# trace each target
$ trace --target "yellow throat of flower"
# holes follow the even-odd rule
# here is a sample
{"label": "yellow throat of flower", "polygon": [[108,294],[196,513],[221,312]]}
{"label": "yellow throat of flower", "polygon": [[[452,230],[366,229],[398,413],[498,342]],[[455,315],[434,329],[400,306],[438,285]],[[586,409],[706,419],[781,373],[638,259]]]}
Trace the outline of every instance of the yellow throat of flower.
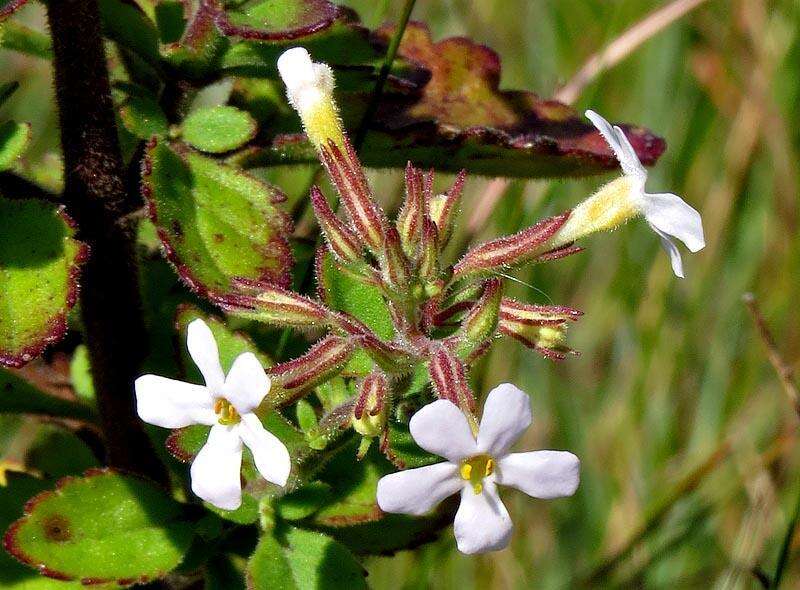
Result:
{"label": "yellow throat of flower", "polygon": [[234,425],[240,422],[241,417],[235,407],[227,400],[223,398],[220,398],[215,401],[213,408],[218,417],[218,422],[223,425],[229,426]]}
{"label": "yellow throat of flower", "polygon": [[483,490],[483,479],[489,476],[494,472],[495,466],[495,461],[490,455],[482,454],[463,460],[460,467],[460,475],[463,480],[470,482],[473,488],[475,494],[480,494]]}

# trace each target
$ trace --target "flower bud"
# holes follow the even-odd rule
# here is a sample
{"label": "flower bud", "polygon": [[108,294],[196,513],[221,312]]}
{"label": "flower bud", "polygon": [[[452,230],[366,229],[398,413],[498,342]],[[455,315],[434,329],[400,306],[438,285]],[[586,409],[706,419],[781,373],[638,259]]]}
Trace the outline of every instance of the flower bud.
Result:
{"label": "flower bud", "polygon": [[395,227],[389,227],[386,232],[384,248],[384,255],[381,265],[382,275],[385,283],[395,291],[399,293],[405,292],[410,282],[410,274],[409,263],[403,250],[399,233]]}
{"label": "flower bud", "polygon": [[333,211],[317,186],[312,186],[311,191],[311,199],[315,214],[332,253],[343,263],[360,263],[364,262],[362,255],[362,247],[354,233],[350,229]]}
{"label": "flower bud", "polygon": [[418,246],[421,240],[423,219],[425,208],[425,203],[423,195],[423,181],[421,172],[413,167],[410,161],[408,162],[405,173],[406,196],[397,218],[396,224],[405,254],[411,258],[415,257]]}
{"label": "flower bud", "polygon": [[502,283],[500,279],[495,278],[484,281],[484,291],[481,297],[472,308],[462,323],[461,329],[456,337],[458,357],[465,358],[474,350],[487,340],[494,336],[497,328],[502,294]]}
{"label": "flower bud", "polygon": [[371,438],[380,435],[386,427],[386,421],[388,413],[389,387],[386,377],[381,373],[372,373],[361,380],[357,399],[353,409],[353,428],[362,436]]}
{"label": "flower bud", "polygon": [[422,239],[420,245],[419,272],[418,270],[420,280],[425,284],[427,294],[430,295],[430,285],[434,285],[439,277],[440,273],[439,256],[439,243],[438,232],[435,224],[428,216],[423,217]]}
{"label": "flower bud", "polygon": [[438,229],[439,243],[443,245],[447,243],[451,232],[454,214],[459,201],[461,197],[466,176],[466,170],[461,170],[458,174],[452,186],[447,193],[438,195],[431,197],[428,203],[428,213]]}
{"label": "flower bud", "polygon": [[308,51],[301,47],[295,47],[284,52],[277,60],[278,71],[286,86],[288,100],[299,114],[305,131],[312,144],[319,150],[330,141],[342,146],[344,137],[338,112],[333,98],[334,78],[332,70],[326,64],[312,62]]}
{"label": "flower bud", "polygon": [[215,302],[228,312],[241,317],[281,326],[324,326],[328,324],[330,314],[329,310],[320,303],[309,298],[281,288],[265,284],[254,284],[239,280],[237,284],[251,291],[253,294],[232,294],[212,296]]}
{"label": "flower bud", "polygon": [[499,324],[500,333],[511,337],[517,340],[527,347],[532,349],[552,360],[563,360],[567,354],[580,354],[566,345],[566,325],[564,321],[545,324],[534,324],[526,323],[501,317]]}
{"label": "flower bud", "polygon": [[475,408],[475,399],[467,381],[466,369],[462,361],[444,345],[439,345],[432,352],[429,367],[429,373],[435,390],[439,398],[448,400],[468,412],[473,412]]}

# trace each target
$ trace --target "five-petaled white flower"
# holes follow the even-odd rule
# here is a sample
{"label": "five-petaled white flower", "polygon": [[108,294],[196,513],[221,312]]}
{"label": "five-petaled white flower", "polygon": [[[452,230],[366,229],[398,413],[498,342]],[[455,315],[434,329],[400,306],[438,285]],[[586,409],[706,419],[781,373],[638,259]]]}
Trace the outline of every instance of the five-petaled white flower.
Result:
{"label": "five-petaled white flower", "polygon": [[187,383],[154,375],[140,376],[135,383],[138,414],[144,422],[167,428],[179,428],[194,424],[212,425],[207,441],[194,460],[191,467],[192,490],[202,499],[222,509],[233,510],[240,506],[242,493],[240,476],[243,444],[251,450],[257,469],[266,480],[281,486],[285,485],[291,469],[290,455],[284,444],[266,429],[253,411],[261,402],[270,389],[270,381],[261,364],[252,353],[243,353],[235,359],[226,378],[220,363],[217,345],[210,328],[198,318],[188,325],[187,344],[190,355],[205,379],[205,386]]}
{"label": "five-petaled white flower", "polygon": [[641,163],[625,134],[618,126],[613,126],[603,117],[591,110],[587,110],[585,115],[594,124],[611,148],[619,162],[625,177],[629,182],[629,192],[627,196],[633,207],[643,214],[647,222],[660,238],[663,246],[669,255],[673,271],[680,278],[684,277],[681,255],[671,236],[682,241],[691,252],[696,252],[704,248],[705,244],[701,215],[676,194],[662,193],[651,194],[644,191],[647,178],[647,171]]}
{"label": "five-petaled white flower", "polygon": [[573,453],[547,450],[522,453],[508,453],[509,449],[531,423],[532,418],[529,396],[514,386],[506,383],[489,392],[476,440],[465,416],[451,401],[439,400],[424,407],[413,416],[410,422],[410,431],[417,444],[427,451],[446,458],[446,462],[390,474],[378,481],[377,496],[378,505],[386,512],[424,515],[447,497],[461,491],[461,501],[453,524],[458,548],[462,553],[471,554],[503,549],[508,543],[513,529],[510,517],[497,492],[496,485],[512,486],[536,498],[549,499],[573,495],[579,483],[579,460]]}

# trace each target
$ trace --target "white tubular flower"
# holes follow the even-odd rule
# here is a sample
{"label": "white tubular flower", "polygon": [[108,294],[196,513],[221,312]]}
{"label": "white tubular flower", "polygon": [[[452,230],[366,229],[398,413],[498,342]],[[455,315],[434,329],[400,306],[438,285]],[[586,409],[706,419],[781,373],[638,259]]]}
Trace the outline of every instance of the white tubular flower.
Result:
{"label": "white tubular flower", "polygon": [[678,196],[670,193],[651,194],[644,191],[648,173],[639,160],[624,132],[593,111],[586,110],[586,117],[595,125],[618,159],[624,176],[607,184],[573,210],[570,217],[554,238],[556,245],[565,244],[593,232],[611,229],[639,214],[643,214],[647,222],[660,238],[663,246],[669,255],[673,271],[680,278],[684,277],[681,255],[671,237],[681,240],[692,253],[704,249],[705,243],[701,217],[697,211]]}
{"label": "white tubular flower", "polygon": [[313,62],[307,50],[301,47],[295,47],[286,51],[278,58],[277,67],[280,75],[286,86],[288,100],[299,114],[310,141],[318,148],[331,140],[338,144],[342,143],[343,135],[336,106],[333,100],[334,77],[331,68],[325,64]]}
{"label": "white tubular flower", "polygon": [[424,407],[411,418],[410,427],[411,435],[421,448],[445,458],[446,462],[386,475],[377,483],[377,503],[384,512],[418,515],[425,514],[450,495],[460,492],[461,501],[453,523],[458,548],[462,553],[471,554],[498,550],[507,547],[513,528],[508,512],[497,494],[497,485],[512,486],[533,497],[547,499],[569,496],[576,491],[579,481],[579,460],[573,453],[549,450],[509,454],[509,449],[528,427],[532,420],[529,396],[514,386],[506,383],[489,392],[476,439],[464,415],[451,401],[439,400]]}
{"label": "white tubular flower", "polygon": [[221,366],[217,345],[210,328],[198,318],[188,325],[187,344],[190,355],[205,379],[205,386],[187,383],[154,375],[144,375],[135,381],[138,414],[145,422],[165,428],[179,428],[195,424],[212,426],[206,443],[195,458],[190,470],[192,490],[202,499],[221,509],[234,510],[240,506],[242,493],[240,475],[243,445],[251,449],[257,469],[266,480],[281,486],[285,485],[291,469],[290,455],[284,444],[276,437],[265,429],[254,411],[269,391],[270,379],[253,353],[243,353],[235,359],[226,378]]}

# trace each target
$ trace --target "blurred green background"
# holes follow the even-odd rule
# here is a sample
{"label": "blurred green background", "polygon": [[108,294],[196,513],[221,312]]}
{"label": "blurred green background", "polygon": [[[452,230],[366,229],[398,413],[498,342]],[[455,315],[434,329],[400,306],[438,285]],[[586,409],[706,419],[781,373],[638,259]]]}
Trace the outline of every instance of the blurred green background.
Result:
{"label": "blurred green background", "polygon": [[[475,371],[477,391],[484,393],[501,381],[512,381],[532,395],[535,423],[520,447],[570,449],[582,459],[582,482],[576,497],[543,503],[510,490],[504,497],[517,529],[509,550],[470,558],[457,553],[451,533],[417,551],[368,560],[369,582],[376,588],[561,588],[567,586],[674,588],[757,588],[760,571],[771,577],[800,491],[799,425],[741,297],[753,291],[787,361],[795,367],[800,356],[800,237],[798,233],[800,126],[800,3],[796,0],[709,0],[657,33],[586,87],[575,102],[577,109],[591,107],[611,119],[646,125],[667,140],[668,149],[650,175],[649,188],[677,193],[702,212],[708,247],[694,256],[684,252],[686,280],[675,279],[655,236],[642,220],[585,242],[585,253],[519,273],[511,294],[531,302],[567,304],[587,312],[568,336],[581,355],[556,365],[512,343],[499,343]],[[550,97],[595,54],[662,4],[629,0],[418,0],[412,18],[428,22],[435,39],[461,34],[494,48],[503,59],[502,87],[530,89]],[[455,245],[513,232],[541,217],[571,207],[600,186],[604,179],[509,182],[474,178],[469,181]],[[3,109],[18,119],[32,121],[37,153],[58,145],[47,62],[0,50],[0,81],[19,80],[21,89]],[[369,27],[397,18],[402,2],[385,0],[347,0]],[[401,195],[400,172],[372,171],[378,194],[391,203]],[[791,560],[782,587],[800,588],[800,567]],[[32,23],[39,19],[37,7],[28,7]]]}

